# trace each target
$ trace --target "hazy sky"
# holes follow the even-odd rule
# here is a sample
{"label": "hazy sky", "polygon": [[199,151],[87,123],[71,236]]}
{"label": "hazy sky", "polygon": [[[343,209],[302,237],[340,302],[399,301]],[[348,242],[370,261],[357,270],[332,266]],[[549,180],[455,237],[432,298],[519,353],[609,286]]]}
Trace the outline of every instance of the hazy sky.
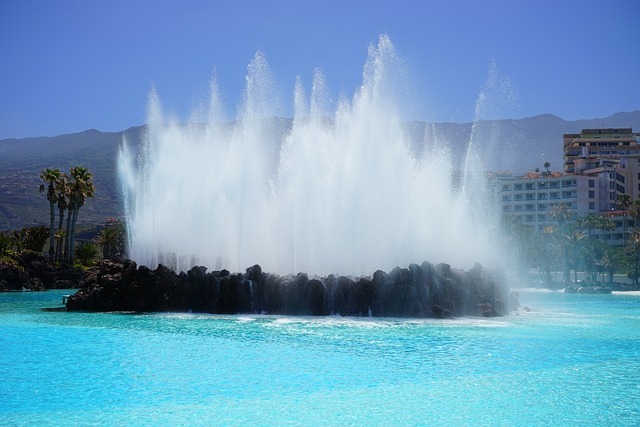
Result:
{"label": "hazy sky", "polygon": [[387,34],[406,63],[419,106],[417,112],[425,120],[467,122],[473,120],[475,101],[494,62],[501,77],[510,81],[514,103],[502,113],[515,119],[549,112],[568,120],[606,117],[616,112],[640,110],[640,0],[413,0],[364,1],[330,0],[299,1],[235,0],[224,1],[98,0],[59,1],[1,0],[0,7],[0,138],[55,135],[93,128],[116,132],[145,122],[148,91],[154,84],[165,108],[184,120],[194,106],[204,101],[214,69],[229,117],[234,118],[243,92],[247,66],[259,49],[265,54],[281,93],[283,114],[291,115],[294,81],[298,75],[309,88],[315,67],[323,70],[331,94],[351,96],[361,82],[369,44],[376,43],[381,33]]}

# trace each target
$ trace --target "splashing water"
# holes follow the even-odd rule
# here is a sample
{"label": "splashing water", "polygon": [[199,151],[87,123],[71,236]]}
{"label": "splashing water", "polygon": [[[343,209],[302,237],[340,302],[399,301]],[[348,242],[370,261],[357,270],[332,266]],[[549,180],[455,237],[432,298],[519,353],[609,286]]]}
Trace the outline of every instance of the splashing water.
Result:
{"label": "splashing water", "polygon": [[[427,126],[418,149],[408,136],[402,111],[402,65],[389,38],[381,35],[378,45],[370,47],[362,84],[350,100],[342,99],[332,112],[323,75],[316,70],[309,101],[299,78],[296,84],[293,121],[275,118],[270,71],[264,55],[258,53],[248,68],[244,101],[237,120],[229,124],[223,120],[216,82],[212,81],[210,109],[206,123],[181,124],[165,119],[155,90],[150,94],[148,128],[139,154],[133,154],[125,142],[119,160],[119,173],[123,186],[129,236],[129,257],[152,268],[161,263],[180,271],[196,265],[240,271],[258,262],[266,271],[282,273],[339,274],[361,275],[425,260],[469,268],[476,261],[485,263],[500,259],[490,209],[486,209],[486,188],[479,174],[455,173],[446,144],[433,137]],[[473,163],[474,171],[483,170],[481,164]]]}

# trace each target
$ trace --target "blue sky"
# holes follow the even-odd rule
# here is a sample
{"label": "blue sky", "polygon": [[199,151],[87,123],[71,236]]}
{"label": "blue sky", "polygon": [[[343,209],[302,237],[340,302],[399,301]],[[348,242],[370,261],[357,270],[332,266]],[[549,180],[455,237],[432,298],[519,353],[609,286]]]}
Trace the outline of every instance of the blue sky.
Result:
{"label": "blue sky", "polygon": [[539,0],[359,1],[337,0],[305,1],[232,0],[228,1],[96,0],[65,1],[0,0],[0,137],[51,136],[94,128],[105,131],[119,131],[145,122],[148,93],[153,83],[166,109],[185,119],[193,107],[205,99],[214,68],[229,117],[233,117],[242,96],[247,66],[259,49],[266,55],[283,101],[283,115],[291,114],[294,81],[298,74],[309,87],[315,67],[323,70],[331,93],[351,95],[360,84],[368,46],[386,33],[408,66],[411,83],[419,104],[419,118],[436,121],[468,122],[473,119],[475,102],[494,61],[501,76],[507,78],[515,88],[516,102],[502,114],[518,119],[548,112],[569,120],[605,117],[617,112],[640,110],[640,0]]}

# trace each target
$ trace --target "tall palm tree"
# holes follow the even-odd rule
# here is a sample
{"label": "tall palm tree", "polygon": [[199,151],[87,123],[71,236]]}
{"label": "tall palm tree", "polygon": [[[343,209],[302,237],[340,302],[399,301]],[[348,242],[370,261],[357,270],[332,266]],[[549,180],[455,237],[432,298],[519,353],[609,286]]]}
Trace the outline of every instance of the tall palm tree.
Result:
{"label": "tall palm tree", "polygon": [[572,218],[573,214],[569,204],[565,203],[560,203],[553,206],[550,211],[550,216],[558,222],[557,231],[558,243],[564,256],[563,280],[566,282],[570,282],[570,269],[572,254],[572,240],[573,230],[568,225],[569,220]]}
{"label": "tall palm tree", "polygon": [[70,229],[68,230],[69,238],[69,254],[68,261],[72,264],[74,259],[75,231],[79,210],[84,204],[87,197],[94,197],[95,187],[92,181],[92,173],[86,168],[78,166],[70,169],[70,176],[72,180],[70,184],[70,206],[71,220]]}
{"label": "tall palm tree", "polygon": [[582,231],[576,230],[573,224],[564,230],[567,231],[561,234],[561,242],[565,259],[565,267],[564,276],[566,280],[570,279],[570,272],[572,265],[574,270],[574,281],[577,281],[578,262],[580,253],[579,246],[581,242],[588,236]]}
{"label": "tall palm tree", "polygon": [[59,212],[58,233],[58,237],[56,245],[56,260],[62,261],[63,253],[63,241],[65,234],[63,230],[64,218],[65,212],[68,208],[69,191],[69,187],[66,175],[62,175],[59,179],[56,186],[57,198],[57,205]]}
{"label": "tall palm tree", "polygon": [[546,171],[545,175],[550,175],[550,170],[549,172],[550,165],[550,161],[549,163],[548,161],[544,163],[544,168],[545,166]]}
{"label": "tall palm tree", "polygon": [[638,272],[640,252],[640,227],[634,227],[631,231],[630,235],[630,239],[627,246],[627,250],[633,255],[634,259],[634,283],[637,284],[639,272]]}
{"label": "tall palm tree", "polygon": [[58,169],[53,169],[47,168],[40,173],[40,178],[45,182],[39,186],[39,192],[47,191],[47,199],[49,202],[50,207],[49,248],[49,257],[50,261],[53,261],[55,253],[54,245],[55,237],[55,231],[54,227],[55,219],[55,205],[57,201],[56,185],[61,175],[61,171]]}
{"label": "tall palm tree", "polygon": [[608,279],[609,283],[612,283],[614,279],[614,275],[616,271],[624,262],[625,258],[622,247],[616,246],[604,245],[602,246],[603,250],[602,257],[599,261],[608,275]]}
{"label": "tall palm tree", "polygon": [[632,203],[631,196],[627,194],[623,194],[618,196],[618,208],[622,209],[623,215],[623,246],[626,246],[627,238],[627,216],[628,210]]}

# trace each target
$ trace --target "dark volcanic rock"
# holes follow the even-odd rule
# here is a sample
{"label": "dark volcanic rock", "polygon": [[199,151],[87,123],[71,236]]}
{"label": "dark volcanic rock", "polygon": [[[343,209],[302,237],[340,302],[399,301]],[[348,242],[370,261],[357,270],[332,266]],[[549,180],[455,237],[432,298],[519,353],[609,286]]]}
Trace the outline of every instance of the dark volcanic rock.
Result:
{"label": "dark volcanic rock", "polygon": [[20,267],[7,265],[0,265],[0,289],[8,291],[12,291],[21,290],[29,284],[30,277],[26,271]]}
{"label": "dark volcanic rock", "polygon": [[144,266],[137,267],[133,261],[103,260],[87,272],[81,283],[83,287],[67,301],[67,310],[108,311],[190,311],[226,314],[255,313],[294,315],[324,315],[406,317],[446,317],[470,315],[479,316],[501,316],[508,312],[508,290],[503,272],[490,271],[477,264],[468,272],[452,269],[448,264],[413,264],[406,268],[396,268],[389,273],[378,270],[369,278],[334,277],[310,278],[304,273],[285,277],[263,272],[259,264],[248,268],[244,273],[231,274],[228,270],[209,272],[201,265],[179,274],[160,264],[154,271]]}

